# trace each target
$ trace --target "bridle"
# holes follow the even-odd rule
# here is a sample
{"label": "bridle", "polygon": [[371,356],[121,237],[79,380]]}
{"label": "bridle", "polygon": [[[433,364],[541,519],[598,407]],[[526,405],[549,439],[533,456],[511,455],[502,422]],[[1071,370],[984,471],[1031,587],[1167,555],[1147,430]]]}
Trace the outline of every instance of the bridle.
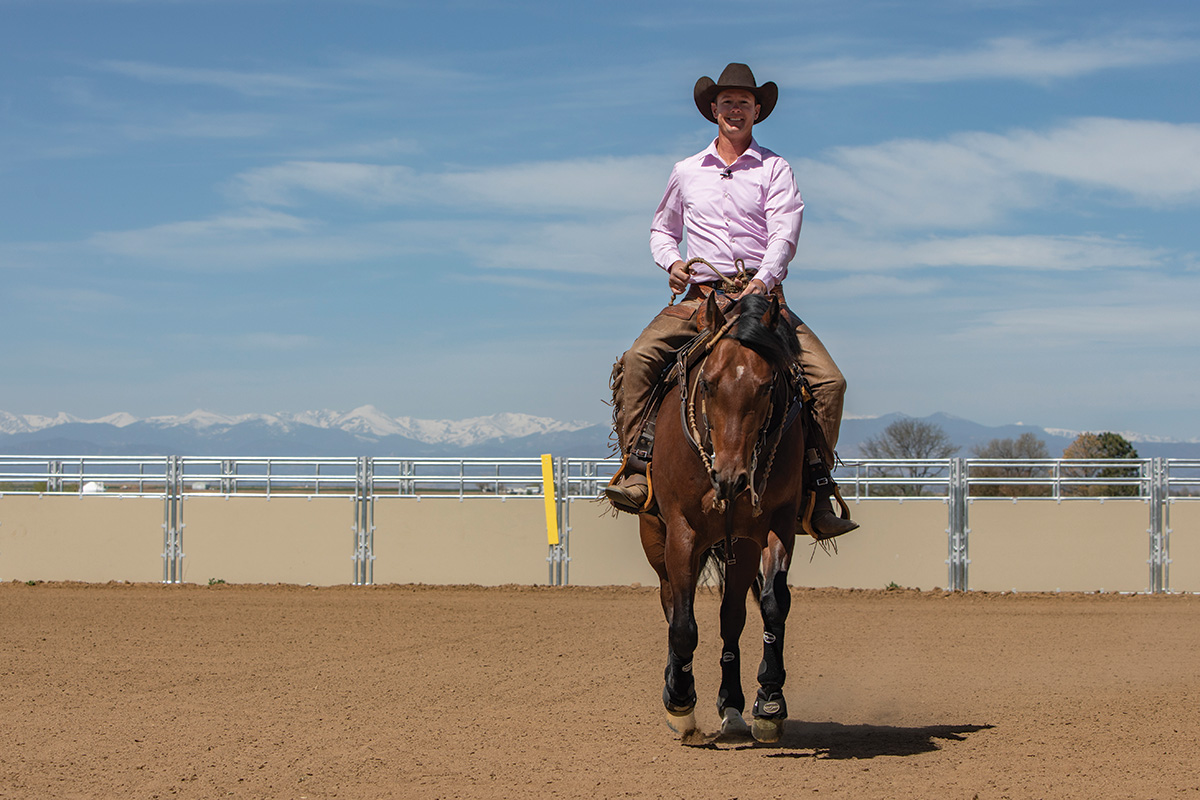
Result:
{"label": "bridle", "polygon": [[[687,442],[700,458],[715,490],[713,510],[726,515],[726,563],[734,563],[732,548],[732,505],[718,497],[719,489],[713,468],[711,432],[706,403],[707,395],[699,390],[703,364],[715,346],[738,322],[735,316],[714,332],[704,332],[678,351],[677,370],[682,428]],[[775,368],[768,396],[769,404],[751,456],[748,485],[753,516],[760,516],[762,512],[762,499],[783,435],[797,419],[805,402],[803,375],[797,363],[785,371]],[[757,474],[759,463],[765,457],[765,465],[760,478]]]}

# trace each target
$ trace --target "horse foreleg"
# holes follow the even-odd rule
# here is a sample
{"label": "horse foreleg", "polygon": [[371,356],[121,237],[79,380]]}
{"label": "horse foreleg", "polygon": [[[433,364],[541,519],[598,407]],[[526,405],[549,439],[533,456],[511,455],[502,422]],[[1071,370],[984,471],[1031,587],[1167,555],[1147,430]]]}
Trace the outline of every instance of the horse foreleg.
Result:
{"label": "horse foreleg", "polygon": [[665,551],[666,531],[664,522],[656,515],[642,514],[639,517],[639,533],[644,552],[651,566],[659,577],[660,585],[660,601],[666,618],[669,624],[671,617],[671,597],[669,577],[667,572]]}
{"label": "horse foreleg", "polygon": [[763,659],[758,672],[759,687],[753,709],[753,736],[759,742],[774,742],[781,739],[787,708],[783,692],[786,675],[783,658],[785,625],[790,608],[790,592],[787,582],[787,573],[790,561],[791,549],[772,532],[763,555],[763,582],[760,604],[764,627]]}
{"label": "horse foreleg", "polygon": [[666,708],[668,725],[677,733],[684,734],[696,729],[694,712],[696,697],[692,667],[693,656],[698,642],[698,631],[694,614],[694,597],[698,564],[694,550],[694,534],[689,530],[684,534],[669,532],[665,550],[665,562],[671,602],[668,612],[669,649],[663,694],[663,701]]}
{"label": "horse foreleg", "polygon": [[745,697],[742,690],[739,640],[744,629],[746,618],[746,600],[748,592],[758,570],[758,548],[751,539],[740,539],[733,542],[737,562],[727,567],[720,613],[720,633],[723,644],[721,659],[722,679],[717,702],[718,713],[722,720],[721,732],[726,735],[745,735],[750,732],[742,716],[745,709]]}

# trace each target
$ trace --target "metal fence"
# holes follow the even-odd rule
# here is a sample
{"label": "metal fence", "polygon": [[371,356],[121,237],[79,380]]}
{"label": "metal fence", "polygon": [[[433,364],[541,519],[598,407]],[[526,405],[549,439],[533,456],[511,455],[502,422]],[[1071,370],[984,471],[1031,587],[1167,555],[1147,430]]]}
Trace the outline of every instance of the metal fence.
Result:
{"label": "metal fence", "polygon": [[[374,506],[376,498],[389,497],[466,501],[519,495],[542,497],[552,488],[560,538],[548,546],[549,583],[569,584],[571,513],[572,501],[596,498],[620,464],[616,459],[554,458],[551,488],[545,482],[541,458],[263,458],[47,456],[0,456],[0,494],[159,498],[163,503],[163,582],[181,582],[184,499],[203,496],[290,497],[353,497],[353,584],[373,583]],[[1148,506],[1149,587],[1152,592],[1169,591],[1171,504],[1200,496],[1200,459],[1065,459],[1011,460],[954,458],[946,459],[848,459],[835,472],[846,500],[883,499],[899,502],[941,502],[947,506],[947,586],[955,591],[969,588],[969,504],[976,498],[1048,499],[1061,502],[1110,497],[1141,498]]]}

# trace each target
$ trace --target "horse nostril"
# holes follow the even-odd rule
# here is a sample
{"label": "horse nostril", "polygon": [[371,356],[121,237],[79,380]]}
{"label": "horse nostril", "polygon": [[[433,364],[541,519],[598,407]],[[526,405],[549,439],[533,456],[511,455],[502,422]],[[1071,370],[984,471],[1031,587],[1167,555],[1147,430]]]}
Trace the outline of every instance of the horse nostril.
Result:
{"label": "horse nostril", "polygon": [[736,497],[749,486],[749,477],[747,471],[741,470],[732,475],[726,474],[722,477],[715,468],[710,473],[710,478],[716,491],[716,495],[719,500],[731,500]]}

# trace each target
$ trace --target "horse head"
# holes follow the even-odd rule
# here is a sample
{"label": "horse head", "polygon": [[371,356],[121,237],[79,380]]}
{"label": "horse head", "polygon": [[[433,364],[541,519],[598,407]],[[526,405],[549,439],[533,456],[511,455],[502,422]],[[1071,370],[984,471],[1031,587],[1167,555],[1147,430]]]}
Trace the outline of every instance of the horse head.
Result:
{"label": "horse head", "polygon": [[759,457],[773,420],[778,417],[778,403],[789,386],[790,367],[795,357],[795,337],[783,316],[777,298],[754,295],[744,296],[730,312],[737,315],[731,322],[717,305],[714,293],[709,296],[705,317],[712,345],[697,378],[696,401],[705,424],[702,432],[704,448],[711,453],[709,476],[715,492],[714,506],[720,508],[753,485]]}

